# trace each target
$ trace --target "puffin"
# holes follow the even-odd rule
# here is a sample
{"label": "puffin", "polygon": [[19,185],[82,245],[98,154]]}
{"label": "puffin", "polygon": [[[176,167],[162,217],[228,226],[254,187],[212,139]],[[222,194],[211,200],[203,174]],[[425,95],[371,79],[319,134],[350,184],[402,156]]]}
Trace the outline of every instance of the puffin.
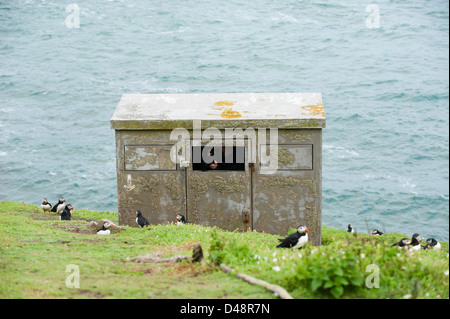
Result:
{"label": "puffin", "polygon": [[405,247],[409,247],[407,246],[411,245],[411,240],[407,238],[402,238],[398,243],[394,243],[391,247],[396,247],[394,246],[403,247],[401,248]]}
{"label": "puffin", "polygon": [[48,202],[47,198],[44,198],[42,202],[41,207],[43,209],[44,213],[47,212],[48,212],[49,215],[52,208],[52,205]]}
{"label": "puffin", "polygon": [[186,220],[185,216],[180,214],[177,214],[175,220],[177,225],[188,224],[189,222],[190,221]]}
{"label": "puffin", "polygon": [[136,213],[137,219],[136,217],[136,222],[140,228],[143,228],[145,226],[149,226],[149,223],[145,217],[143,216],[142,215],[141,211],[137,210]]}
{"label": "puffin", "polygon": [[347,232],[352,233],[354,233],[355,232],[353,228],[352,229],[351,224],[348,224],[348,227]]}
{"label": "puffin", "polygon": [[378,230],[379,229],[375,229],[372,231],[372,235],[383,235],[384,233]]}
{"label": "puffin", "polygon": [[71,212],[73,209],[72,205],[71,204],[67,204],[64,208],[62,212],[57,214],[60,215],[60,220],[71,220]]}
{"label": "puffin", "polygon": [[306,226],[302,225],[301,225],[297,228],[297,232],[294,233],[290,235],[283,239],[278,239],[281,243],[275,247],[279,248],[290,248],[295,249],[303,247],[308,241],[308,236],[309,230]]}
{"label": "puffin", "polygon": [[52,207],[51,212],[55,212],[59,214],[65,207],[66,205],[66,199],[65,201],[64,197],[60,197],[58,203]]}
{"label": "puffin", "polygon": [[441,247],[441,245],[436,239],[432,238],[428,238],[426,241],[426,245],[422,248],[427,249],[432,249],[436,251],[440,249]]}
{"label": "puffin", "polygon": [[420,250],[421,249],[421,245],[420,244],[422,241],[422,237],[417,233],[416,233],[412,235],[411,242],[412,247],[409,249],[412,251]]}
{"label": "puffin", "polygon": [[102,226],[102,228],[97,231],[97,235],[110,235],[110,228],[113,228],[113,226],[112,224],[108,222],[104,222]]}

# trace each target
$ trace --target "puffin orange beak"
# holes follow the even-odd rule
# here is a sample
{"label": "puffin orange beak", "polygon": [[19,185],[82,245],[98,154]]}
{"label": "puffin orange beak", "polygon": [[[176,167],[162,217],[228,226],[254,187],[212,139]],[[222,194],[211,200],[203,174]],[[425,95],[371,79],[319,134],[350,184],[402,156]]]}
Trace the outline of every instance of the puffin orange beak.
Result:
{"label": "puffin orange beak", "polygon": [[306,231],[309,233],[310,232],[308,228],[306,228]]}
{"label": "puffin orange beak", "polygon": [[112,223],[110,227],[111,227],[112,230],[113,226]]}

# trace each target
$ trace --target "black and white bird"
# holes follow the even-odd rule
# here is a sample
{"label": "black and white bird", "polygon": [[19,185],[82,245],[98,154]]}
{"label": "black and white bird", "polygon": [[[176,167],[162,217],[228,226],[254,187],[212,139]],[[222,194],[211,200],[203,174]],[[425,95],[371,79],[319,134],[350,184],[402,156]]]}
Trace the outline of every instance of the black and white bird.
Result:
{"label": "black and white bird", "polygon": [[419,233],[414,233],[411,239],[411,245],[410,250],[413,251],[419,250],[421,249],[421,245],[419,244],[422,242],[422,238]]}
{"label": "black and white bird", "polygon": [[294,233],[290,235],[283,239],[278,239],[281,243],[275,247],[279,248],[290,248],[295,249],[303,247],[308,241],[308,237],[309,229],[305,226],[302,225],[297,228],[297,232]]}
{"label": "black and white bird", "polygon": [[59,215],[60,212],[65,208],[66,204],[66,199],[65,201],[64,197],[60,197],[58,203],[54,205],[52,209],[51,208],[51,212],[55,212]]}
{"label": "black and white bird", "polygon": [[395,243],[391,246],[394,247],[396,246],[401,247],[409,247],[407,246],[411,245],[411,240],[408,238],[403,238],[397,243]]}
{"label": "black and white bird", "polygon": [[378,230],[379,229],[375,229],[372,231],[372,235],[383,235],[384,233]]}
{"label": "black and white bird", "polygon": [[42,202],[41,207],[43,210],[45,214],[46,211],[49,215],[52,208],[52,205],[48,202],[47,198],[44,198]]}
{"label": "black and white bird", "polygon": [[190,221],[186,220],[185,216],[181,214],[177,214],[175,220],[177,225],[179,225],[188,224],[189,222]]}
{"label": "black and white bird", "polygon": [[441,247],[441,245],[436,239],[432,238],[428,238],[426,241],[426,246],[425,244],[424,249],[432,249],[436,251],[440,249]]}
{"label": "black and white bird", "polygon": [[71,220],[72,215],[71,210],[72,212],[73,208],[71,204],[67,204],[64,208],[62,212],[57,214],[60,215],[60,220]]}
{"label": "black and white bird", "polygon": [[348,227],[347,232],[352,233],[356,232],[355,231],[352,227],[351,224],[348,224]]}
{"label": "black and white bird", "polygon": [[149,226],[149,222],[147,220],[143,215],[142,217],[142,212],[138,210],[136,212],[137,219],[136,217],[136,222],[139,227],[142,228],[145,226]]}
{"label": "black and white bird", "polygon": [[114,227],[113,226],[112,224],[108,222],[104,222],[102,226],[102,228],[97,231],[97,235],[110,235],[111,231],[109,230]]}

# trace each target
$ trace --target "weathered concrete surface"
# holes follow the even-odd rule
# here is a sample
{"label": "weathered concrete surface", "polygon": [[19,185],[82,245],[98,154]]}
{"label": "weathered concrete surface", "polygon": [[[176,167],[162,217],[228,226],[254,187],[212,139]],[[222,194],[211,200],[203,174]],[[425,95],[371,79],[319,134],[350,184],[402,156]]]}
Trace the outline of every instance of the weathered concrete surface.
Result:
{"label": "weathered concrete surface", "polygon": [[[322,211],[322,135],[320,129],[310,129],[308,130],[279,130],[279,148],[284,148],[285,152],[279,152],[278,169],[274,174],[268,175],[259,174],[260,165],[256,166],[253,182],[253,204],[252,227],[258,231],[262,230],[269,233],[284,234],[291,228],[296,228],[302,224],[307,226],[310,231],[309,237],[312,243],[319,245],[321,237]],[[300,147],[307,150],[302,152],[297,152]]]}
{"label": "weathered concrete surface", "polygon": [[244,128],[250,127],[257,128],[277,127],[282,128],[325,128],[325,116],[321,94],[317,93],[212,93],[210,94],[127,94],[123,95],[111,120],[111,128],[119,130],[123,129],[133,130],[152,129],[156,130],[180,128],[193,129],[193,120],[202,120],[202,128],[215,127],[220,129],[237,127]]}

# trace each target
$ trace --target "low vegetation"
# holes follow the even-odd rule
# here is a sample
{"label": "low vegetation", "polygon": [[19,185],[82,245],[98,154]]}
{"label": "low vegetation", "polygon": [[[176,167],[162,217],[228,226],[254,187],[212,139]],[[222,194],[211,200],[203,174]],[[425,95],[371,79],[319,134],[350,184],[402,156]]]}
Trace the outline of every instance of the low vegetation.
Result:
{"label": "low vegetation", "polygon": [[[0,202],[0,298],[277,298],[277,295],[258,286],[252,286],[229,274],[223,273],[216,265],[224,263],[235,270],[283,287],[295,298],[449,298],[449,266],[448,243],[444,242],[440,251],[423,250],[415,252],[392,248],[391,244],[406,236],[393,232],[382,236],[371,236],[362,233],[350,234],[345,231],[323,226],[322,246],[316,247],[308,244],[301,250],[282,249],[276,248],[279,236],[255,232],[228,232],[220,229],[195,225],[155,225],[142,229],[131,227],[121,231],[113,229],[110,236],[98,236],[89,221],[106,218],[118,223],[117,214],[82,210],[73,211],[74,221],[59,221],[57,216],[44,214],[38,206],[14,202]],[[163,257],[191,255],[193,246],[198,242],[202,245],[206,262],[196,264],[185,261],[175,264],[153,263],[135,263],[126,258],[154,254]],[[72,270],[71,265],[78,267],[80,274],[80,288],[70,288],[67,282]]]}

